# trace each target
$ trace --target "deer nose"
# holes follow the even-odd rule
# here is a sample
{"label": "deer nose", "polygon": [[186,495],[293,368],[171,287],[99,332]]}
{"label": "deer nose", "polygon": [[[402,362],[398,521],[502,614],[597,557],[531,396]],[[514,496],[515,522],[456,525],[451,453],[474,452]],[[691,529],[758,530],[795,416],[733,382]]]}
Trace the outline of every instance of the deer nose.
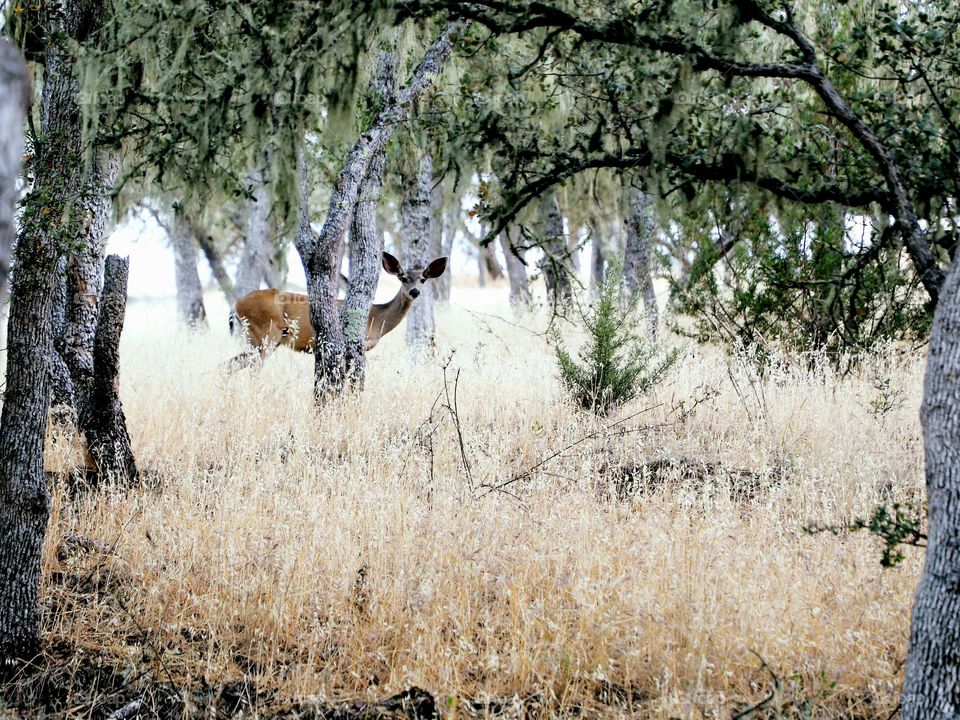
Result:
{"label": "deer nose", "polygon": [[412,298],[416,298],[420,295],[420,290],[416,288],[412,288],[409,292],[409,293]]}

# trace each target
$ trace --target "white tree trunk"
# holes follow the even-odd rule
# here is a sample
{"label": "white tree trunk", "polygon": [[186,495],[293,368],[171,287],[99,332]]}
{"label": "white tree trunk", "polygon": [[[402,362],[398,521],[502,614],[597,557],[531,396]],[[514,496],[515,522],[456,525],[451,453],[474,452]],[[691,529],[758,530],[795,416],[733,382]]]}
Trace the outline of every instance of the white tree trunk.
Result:
{"label": "white tree trunk", "polygon": [[247,204],[247,219],[243,250],[236,274],[235,287],[236,297],[241,297],[260,288],[265,279],[270,276],[272,255],[269,186],[267,171],[262,167],[254,167],[249,174],[249,181],[251,188],[251,198]]}
{"label": "white tree trunk", "polygon": [[19,51],[0,37],[0,127],[3,133],[0,137],[0,316],[6,301],[7,291],[15,233],[15,213],[18,196],[17,183],[21,169],[24,151],[23,123],[28,100],[29,88],[26,68]]}
{"label": "white tree trunk", "polygon": [[[402,265],[406,268],[424,268],[433,257],[431,189],[434,183],[433,162],[432,155],[428,149],[421,154],[415,172],[407,173],[402,179],[403,188],[400,204],[400,222],[403,245]],[[407,317],[406,343],[409,355],[415,362],[433,349],[435,326],[433,303],[433,285],[427,282],[422,288],[421,294],[409,311]]]}

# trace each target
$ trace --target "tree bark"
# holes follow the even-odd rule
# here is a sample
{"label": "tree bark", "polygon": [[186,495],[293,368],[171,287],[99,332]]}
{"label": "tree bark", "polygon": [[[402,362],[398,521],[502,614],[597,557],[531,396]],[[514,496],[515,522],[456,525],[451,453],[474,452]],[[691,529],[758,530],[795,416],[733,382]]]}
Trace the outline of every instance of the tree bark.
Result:
{"label": "tree bark", "polygon": [[203,290],[198,270],[198,254],[194,226],[183,208],[178,205],[174,207],[172,220],[168,228],[168,232],[175,259],[175,281],[177,298],[178,314],[181,321],[194,328],[208,326],[203,296]]}
{"label": "tree bark", "polygon": [[629,212],[624,256],[623,279],[623,292],[627,301],[631,303],[638,293],[642,296],[647,327],[647,336],[652,340],[656,338],[658,329],[658,308],[654,288],[653,258],[656,227],[653,216],[653,208],[650,196],[636,188],[631,188],[628,194]]}
{"label": "tree bark", "polygon": [[[406,173],[402,179],[403,188],[400,204],[400,223],[403,240],[403,252],[402,263],[405,268],[425,268],[432,258],[432,241],[431,237],[432,219],[431,189],[434,181],[432,152],[425,150],[420,156],[416,171]],[[407,314],[406,339],[408,354],[415,362],[431,351],[434,346],[435,323],[433,305],[433,286],[429,282],[422,287],[421,294]]]}
{"label": "tree bark", "polygon": [[921,415],[924,440],[928,509],[928,524],[926,557],[914,604],[902,704],[902,717],[906,720],[928,720],[957,717],[960,713],[960,601],[960,263],[954,262],[941,289],[940,300],[936,308],[929,347]]}
{"label": "tree bark", "polygon": [[380,274],[381,260],[384,247],[384,235],[378,231],[376,220],[376,210],[381,194],[382,178],[386,162],[385,152],[381,150],[374,157],[368,167],[368,173],[361,185],[351,228],[350,256],[351,278],[341,311],[341,319],[345,340],[345,356],[348,378],[350,382],[362,388],[366,373],[365,340],[368,320]]}
{"label": "tree bark", "polygon": [[[50,389],[49,357],[53,352],[52,315],[61,227],[67,206],[64,185],[69,185],[75,167],[67,161],[71,124],[62,114],[45,111],[55,97],[72,99],[73,78],[48,70],[42,119],[48,141],[38,148],[34,192],[26,198],[14,259],[7,344],[6,383],[0,423],[0,670],[4,670],[12,658],[31,657],[39,650],[39,587],[41,552],[50,506],[43,469],[43,454]],[[15,60],[8,55],[4,59],[4,71],[16,78]],[[23,118],[3,126],[4,134],[22,127]],[[43,202],[37,189],[51,190],[49,202]]]}
{"label": "tree bark", "polygon": [[530,308],[531,298],[527,279],[526,268],[522,260],[523,252],[519,228],[515,225],[510,225],[505,231],[500,234],[499,238],[505,259],[507,273],[510,285],[510,291],[509,300],[512,307],[517,311]]}
{"label": "tree bark", "polygon": [[110,479],[126,483],[137,480],[138,474],[119,394],[119,344],[124,322],[128,282],[129,260],[112,254],[106,259],[103,289],[94,345],[94,370],[89,413],[81,418],[81,424],[100,479]]}
{"label": "tree bark", "polygon": [[268,174],[264,167],[254,167],[248,175],[251,188],[251,197],[248,202],[246,229],[242,256],[236,272],[235,292],[237,298],[259,289],[264,280],[268,278],[272,270],[270,266],[272,254]]}
{"label": "tree bark", "polygon": [[[301,223],[301,228],[296,237],[296,245],[305,269],[311,320],[315,337],[315,396],[319,403],[330,393],[340,393],[344,387],[346,379],[346,345],[337,302],[340,249],[349,225],[352,221],[361,184],[367,173],[372,158],[385,147],[399,125],[406,120],[412,103],[440,72],[453,49],[454,39],[465,25],[456,22],[447,24],[439,37],[426,52],[424,58],[414,71],[409,83],[385,104],[366,131],[356,141],[334,183],[329,202],[327,217],[319,235]],[[306,199],[302,199],[301,219],[306,213]]]}
{"label": "tree bark", "polygon": [[11,265],[11,256],[15,235],[15,215],[18,192],[16,184],[20,174],[24,152],[23,126],[29,95],[29,83],[25,64],[18,50],[4,39],[0,37],[0,128],[4,128],[0,151],[0,314],[6,301],[8,283]]}
{"label": "tree bark", "polygon": [[569,252],[565,237],[561,212],[554,191],[550,192],[541,197],[540,209],[543,238],[542,247],[544,254],[540,264],[546,286],[548,301],[554,312],[572,299],[571,275],[573,271],[570,265]]}
{"label": "tree bark", "polygon": [[[23,204],[13,272],[7,347],[7,373],[0,427],[0,666],[9,658],[32,655],[38,648],[39,599],[38,595],[42,544],[49,513],[49,500],[42,466],[51,386],[50,358],[54,353],[53,315],[59,258],[79,239],[96,242],[104,228],[98,222],[103,196],[94,192],[92,205],[83,201],[87,196],[81,175],[79,142],[82,134],[71,42],[82,42],[100,29],[103,7],[97,2],[67,3],[45,15],[44,80],[41,114],[41,142],[37,144],[32,164],[34,183]],[[97,189],[107,184],[106,180],[95,175],[90,183]],[[86,288],[75,286],[73,292],[86,293]],[[94,170],[108,172],[112,164]]]}
{"label": "tree bark", "polygon": [[[93,375],[93,349],[102,283],[107,227],[112,214],[113,203],[110,193],[117,180],[119,171],[119,157],[113,152],[99,152],[88,172],[84,173],[82,180],[84,190],[74,203],[71,212],[77,213],[80,226],[67,261],[65,303],[61,341],[57,345],[72,379],[74,408],[78,416],[86,413]],[[64,391],[57,389],[57,395],[62,396]]]}

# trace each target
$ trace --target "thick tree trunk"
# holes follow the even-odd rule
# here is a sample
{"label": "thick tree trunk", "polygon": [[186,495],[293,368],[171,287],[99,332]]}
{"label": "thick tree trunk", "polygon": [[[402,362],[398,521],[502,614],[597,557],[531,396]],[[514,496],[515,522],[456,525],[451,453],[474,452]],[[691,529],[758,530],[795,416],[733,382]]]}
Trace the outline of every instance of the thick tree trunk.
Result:
{"label": "thick tree trunk", "polygon": [[522,240],[519,229],[516,225],[510,225],[499,237],[505,259],[507,272],[510,284],[510,291],[509,300],[512,307],[517,311],[530,308],[531,298],[527,278],[526,267],[521,259],[523,252],[521,245]]}
{"label": "thick tree trunk", "polygon": [[914,603],[902,706],[903,720],[938,720],[960,716],[960,605],[960,263],[954,262],[941,289],[930,340],[921,413],[924,440],[929,526],[925,563]]}
{"label": "thick tree trunk", "polygon": [[384,235],[378,231],[376,220],[376,210],[381,194],[382,178],[386,162],[385,151],[380,151],[371,160],[366,177],[361,185],[351,228],[350,258],[351,278],[341,311],[341,322],[344,330],[347,373],[349,381],[362,388],[366,371],[365,341],[368,319],[379,279],[384,242]]}
{"label": "thick tree trunk", "polygon": [[182,207],[174,207],[173,215],[168,232],[175,259],[175,280],[177,297],[178,315],[181,321],[192,327],[207,326],[206,310],[204,305],[203,290],[198,270],[198,257],[195,231],[193,224]]}
{"label": "thick tree trunk", "polygon": [[593,221],[591,224],[591,247],[590,284],[590,295],[594,298],[598,297],[600,289],[604,281],[604,277],[606,262],[603,245],[603,238],[600,231],[600,223]]}
{"label": "thick tree trunk", "polygon": [[[421,155],[415,172],[407,173],[402,179],[403,186],[400,204],[400,222],[403,241],[403,252],[402,263],[405,268],[425,268],[432,258],[431,220],[432,210],[430,195],[434,179],[432,154],[425,150]],[[406,340],[408,352],[412,360],[418,360],[431,351],[434,346],[435,325],[433,303],[433,287],[428,283],[422,287],[420,296],[407,314]]]}
{"label": "thick tree trunk", "polygon": [[267,172],[263,167],[255,167],[248,173],[252,196],[247,205],[247,223],[242,256],[236,272],[235,293],[238,298],[258,289],[271,272],[270,266],[272,255],[269,192]]}
{"label": "thick tree trunk", "polygon": [[[23,204],[21,227],[15,253],[7,347],[7,376],[0,426],[0,663],[11,657],[33,654],[38,646],[38,591],[42,543],[49,514],[49,502],[43,470],[43,452],[51,384],[50,358],[54,354],[53,309],[57,287],[58,260],[71,244],[98,242],[103,232],[101,207],[110,203],[100,192],[89,193],[79,172],[80,140],[82,133],[73,59],[68,49],[69,41],[81,42],[99,30],[103,8],[99,2],[67,4],[45,16],[47,20],[41,127],[43,142],[36,147],[33,188]],[[115,165],[97,166],[89,183],[98,191],[109,184],[109,175]],[[87,316],[90,304],[81,295],[91,290],[76,283],[70,291],[81,304],[79,314]],[[83,281],[86,268],[82,262],[75,266],[73,279]],[[77,316],[65,316],[65,330]]]}
{"label": "thick tree trunk", "polygon": [[[370,126],[355,143],[333,185],[326,219],[320,233],[316,234],[301,221],[301,230],[296,237],[296,245],[305,269],[311,320],[315,337],[315,396],[320,403],[327,394],[341,392],[346,382],[346,345],[337,302],[340,249],[349,225],[352,221],[359,191],[373,157],[384,148],[400,124],[406,120],[412,103],[440,72],[453,49],[453,42],[464,26],[460,23],[449,23],[426,52],[423,60],[414,71],[410,82],[393,97],[389,98]],[[302,199],[302,219],[306,212],[306,199]]]}
{"label": "thick tree trunk", "polygon": [[540,263],[547,291],[548,302],[554,311],[571,300],[572,296],[571,276],[573,271],[570,265],[569,250],[565,237],[561,212],[554,191],[541,196],[540,210],[543,240],[542,245],[544,256]]}
{"label": "thick tree trunk", "polygon": [[[45,82],[43,124],[48,140],[39,150],[33,191],[25,202],[14,260],[7,344],[6,382],[0,424],[0,671],[5,670],[9,659],[32,656],[39,648],[39,587],[41,550],[50,509],[43,468],[43,455],[50,391],[49,358],[53,352],[52,316],[62,219],[66,208],[67,188],[71,188],[76,167],[68,159],[72,126],[71,118],[48,110],[56,98],[72,103],[73,84],[70,76],[58,75],[57,52],[50,55],[54,68]],[[2,69],[11,82],[26,76],[25,68],[17,68],[15,60],[6,49]],[[2,126],[2,133],[17,132],[24,122],[10,114],[11,121]],[[49,200],[40,200],[44,191],[50,192]]]}
{"label": "thick tree trunk", "polygon": [[651,200],[647,194],[637,188],[631,188],[628,194],[629,212],[624,256],[623,279],[623,292],[627,301],[631,301],[639,293],[642,297],[647,325],[647,335],[651,340],[657,337],[659,314],[654,288],[653,262],[656,227],[653,216],[653,208]]}
{"label": "thick tree trunk", "polygon": [[230,307],[236,298],[233,284],[225,267],[222,256],[216,247],[214,240],[202,227],[195,222],[191,222],[191,230],[195,242],[202,252],[210,268],[211,272],[227,302]]}
{"label": "thick tree trunk", "polygon": [[112,254],[106,259],[103,290],[94,346],[94,370],[89,413],[80,420],[100,478],[126,482],[137,480],[138,474],[119,394],[119,344],[125,316],[129,260]]}
{"label": "thick tree trunk", "polygon": [[6,301],[13,243],[15,236],[15,215],[18,192],[16,184],[20,174],[24,151],[23,123],[28,101],[29,85],[25,64],[18,50],[4,39],[0,37],[0,127],[4,135],[0,138],[0,316]]}

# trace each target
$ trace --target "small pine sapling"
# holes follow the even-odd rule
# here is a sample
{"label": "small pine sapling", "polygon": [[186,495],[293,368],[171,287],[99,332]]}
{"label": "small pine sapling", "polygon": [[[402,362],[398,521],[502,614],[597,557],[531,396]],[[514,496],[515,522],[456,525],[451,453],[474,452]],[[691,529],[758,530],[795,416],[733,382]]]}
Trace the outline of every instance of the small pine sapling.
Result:
{"label": "small pine sapling", "polygon": [[579,362],[564,348],[558,333],[554,334],[553,341],[562,383],[581,408],[599,415],[606,415],[636,397],[644,394],[663,379],[678,358],[679,350],[662,353],[659,347],[636,333],[635,328],[642,327],[643,321],[636,316],[637,295],[622,306],[620,300],[622,260],[614,258],[609,265],[599,295],[593,306],[586,310],[580,309],[581,321],[589,336],[579,352]]}

